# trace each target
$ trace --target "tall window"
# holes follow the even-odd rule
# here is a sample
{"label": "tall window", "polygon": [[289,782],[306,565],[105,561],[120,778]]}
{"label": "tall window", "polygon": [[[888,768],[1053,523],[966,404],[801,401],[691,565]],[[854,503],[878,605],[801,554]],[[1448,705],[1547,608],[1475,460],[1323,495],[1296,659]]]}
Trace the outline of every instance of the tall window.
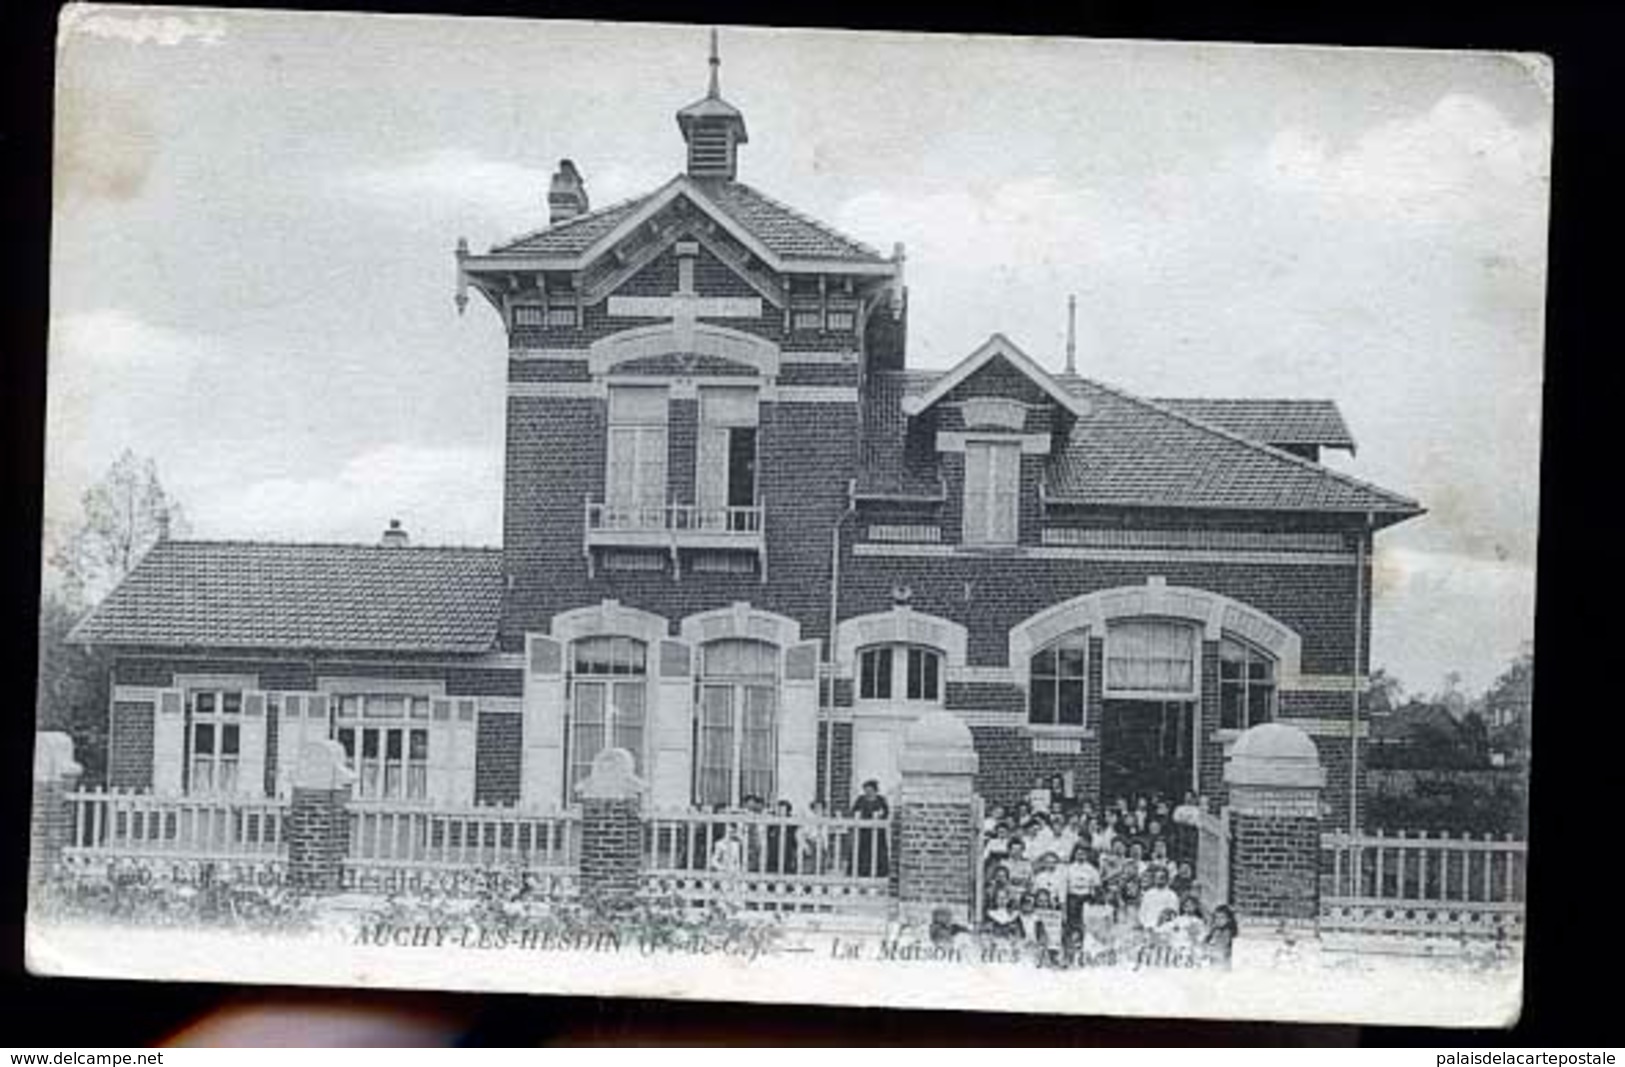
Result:
{"label": "tall window", "polygon": [[1030,662],[1029,721],[1034,725],[1086,726],[1087,634],[1083,631],[1077,631],[1063,636],[1033,655]]}
{"label": "tall window", "polygon": [[1108,693],[1127,696],[1168,697],[1195,696],[1196,687],[1196,629],[1187,623],[1163,620],[1148,619],[1112,623],[1108,630],[1105,684]]}
{"label": "tall window", "polygon": [[430,701],[426,696],[384,693],[348,694],[336,696],[334,735],[344,749],[349,766],[356,773],[355,788],[357,798],[423,800],[427,797]]}
{"label": "tall window", "polygon": [[754,796],[771,803],[776,793],[777,735],[777,647],[760,641],[729,639],[703,645],[696,723],[695,803],[705,807],[738,805],[744,798]]}
{"label": "tall window", "polygon": [[645,643],[628,637],[596,637],[574,641],[570,683],[572,700],[569,743],[567,797],[575,799],[577,785],[589,776],[594,758],[605,748],[620,747],[632,754],[637,773],[644,770],[647,709],[647,652]]}
{"label": "tall window", "polygon": [[240,755],[243,694],[240,690],[193,690],[188,693],[190,717],[188,731],[188,791],[195,793],[233,793],[237,789]]}
{"label": "tall window", "polygon": [[972,441],[966,443],[964,489],[963,543],[973,545],[1012,545],[1018,542],[1019,518],[1020,444],[1015,442]]}
{"label": "tall window", "polygon": [[608,524],[621,527],[656,528],[664,527],[667,484],[667,393],[664,387],[634,386],[613,386],[609,390],[606,483],[606,503],[610,512]]}
{"label": "tall window", "polygon": [[940,702],[942,698],[941,654],[933,649],[915,646],[877,646],[860,651],[858,666],[858,697],[862,700],[888,700],[899,698],[909,701]]}
{"label": "tall window", "polygon": [[750,519],[730,509],[750,507],[756,503],[758,392],[753,388],[716,387],[700,389],[696,466],[696,497],[699,508],[698,527],[705,529],[745,531]]}
{"label": "tall window", "polygon": [[1249,644],[1227,638],[1220,642],[1219,654],[1220,676],[1220,729],[1242,730],[1271,720],[1274,715],[1276,684],[1274,659]]}

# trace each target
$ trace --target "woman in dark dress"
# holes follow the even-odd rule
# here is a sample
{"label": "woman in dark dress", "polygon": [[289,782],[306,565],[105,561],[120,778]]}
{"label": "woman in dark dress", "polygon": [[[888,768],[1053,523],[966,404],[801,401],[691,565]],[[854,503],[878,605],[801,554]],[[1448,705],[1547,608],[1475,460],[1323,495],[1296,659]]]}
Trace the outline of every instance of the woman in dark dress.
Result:
{"label": "woman in dark dress", "polygon": [[[863,828],[858,831],[857,872],[859,876],[885,877],[889,875],[889,834],[884,826],[873,829]],[[861,795],[854,801],[852,808],[854,816],[861,820],[873,820],[879,822],[889,822],[890,815],[888,803],[880,793],[878,780],[871,779],[863,782]]]}

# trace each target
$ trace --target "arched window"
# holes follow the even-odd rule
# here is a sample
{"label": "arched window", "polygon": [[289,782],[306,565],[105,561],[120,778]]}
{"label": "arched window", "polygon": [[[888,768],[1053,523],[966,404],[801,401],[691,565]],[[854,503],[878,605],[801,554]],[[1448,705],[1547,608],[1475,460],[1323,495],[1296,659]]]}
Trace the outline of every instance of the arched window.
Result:
{"label": "arched window", "polygon": [[1074,631],[1059,638],[1033,655],[1030,662],[1029,720],[1032,725],[1086,726],[1087,648],[1087,631]]}
{"label": "arched window", "polygon": [[741,639],[724,639],[701,645],[701,668],[695,726],[695,803],[703,807],[736,806],[752,795],[767,803],[776,797],[778,647],[765,642]]}
{"label": "arched window", "polygon": [[1196,679],[1197,629],[1189,623],[1164,619],[1131,619],[1111,623],[1108,627],[1104,683],[1107,695],[1143,699],[1183,699],[1196,697]]}
{"label": "arched window", "polygon": [[579,639],[573,643],[569,683],[571,691],[567,765],[569,797],[575,797],[577,784],[589,775],[594,758],[606,747],[622,747],[632,754],[638,774],[644,771],[647,710],[647,647],[642,641],[617,635]]}
{"label": "arched window", "polygon": [[1276,663],[1274,659],[1254,646],[1226,636],[1221,642],[1219,652],[1220,676],[1220,729],[1241,730],[1272,720],[1274,716],[1276,685]]}
{"label": "arched window", "polygon": [[913,702],[939,703],[942,699],[942,678],[941,653],[932,648],[910,645],[878,645],[861,650],[858,659],[858,700],[899,700]]}

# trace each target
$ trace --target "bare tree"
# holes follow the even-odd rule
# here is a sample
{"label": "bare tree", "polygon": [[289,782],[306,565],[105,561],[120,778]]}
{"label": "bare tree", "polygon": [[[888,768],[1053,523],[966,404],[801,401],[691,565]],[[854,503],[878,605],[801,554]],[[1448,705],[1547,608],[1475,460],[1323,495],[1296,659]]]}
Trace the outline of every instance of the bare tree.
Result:
{"label": "bare tree", "polygon": [[49,561],[62,578],[62,590],[71,608],[82,609],[97,602],[120,581],[161,537],[184,532],[185,519],[180,505],[167,494],[159,479],[155,462],[126,450],[97,484],[86,491],[82,499],[82,519],[75,529],[50,555]]}
{"label": "bare tree", "polygon": [[70,535],[47,557],[61,581],[48,585],[41,602],[37,718],[40,729],[67,731],[74,739],[76,755],[85,768],[87,783],[105,782],[111,658],[104,650],[69,644],[68,637],[76,620],[117,585],[163,535],[185,532],[181,508],[162,488],[154,462],[126,450],[98,483],[83,495],[81,519]]}

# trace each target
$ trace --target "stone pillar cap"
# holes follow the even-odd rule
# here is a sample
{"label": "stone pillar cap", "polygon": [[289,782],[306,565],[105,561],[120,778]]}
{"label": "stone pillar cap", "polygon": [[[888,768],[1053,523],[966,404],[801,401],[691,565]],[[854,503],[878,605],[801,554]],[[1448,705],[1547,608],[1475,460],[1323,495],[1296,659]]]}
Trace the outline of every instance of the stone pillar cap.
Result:
{"label": "stone pillar cap", "polygon": [[301,748],[292,783],[295,789],[333,790],[354,782],[356,775],[348,766],[343,746],[337,740],[324,739],[306,742]]}
{"label": "stone pillar cap", "polygon": [[971,731],[959,717],[949,712],[940,710],[925,713],[906,728],[899,754],[899,769],[905,774],[952,774],[973,775],[977,772],[978,760]]}
{"label": "stone pillar cap", "polygon": [[74,759],[74,742],[67,733],[53,731],[37,733],[33,769],[33,781],[38,782],[49,782],[80,775],[83,767]]}
{"label": "stone pillar cap", "polygon": [[1325,785],[1325,770],[1319,761],[1317,748],[1307,733],[1298,728],[1281,722],[1259,724],[1242,733],[1230,750],[1224,773],[1225,780],[1229,785],[1319,789]]}
{"label": "stone pillar cap", "polygon": [[631,753],[623,748],[608,748],[599,752],[593,761],[589,778],[577,785],[577,792],[585,799],[628,799],[641,795],[647,784],[635,774],[635,760]]}

